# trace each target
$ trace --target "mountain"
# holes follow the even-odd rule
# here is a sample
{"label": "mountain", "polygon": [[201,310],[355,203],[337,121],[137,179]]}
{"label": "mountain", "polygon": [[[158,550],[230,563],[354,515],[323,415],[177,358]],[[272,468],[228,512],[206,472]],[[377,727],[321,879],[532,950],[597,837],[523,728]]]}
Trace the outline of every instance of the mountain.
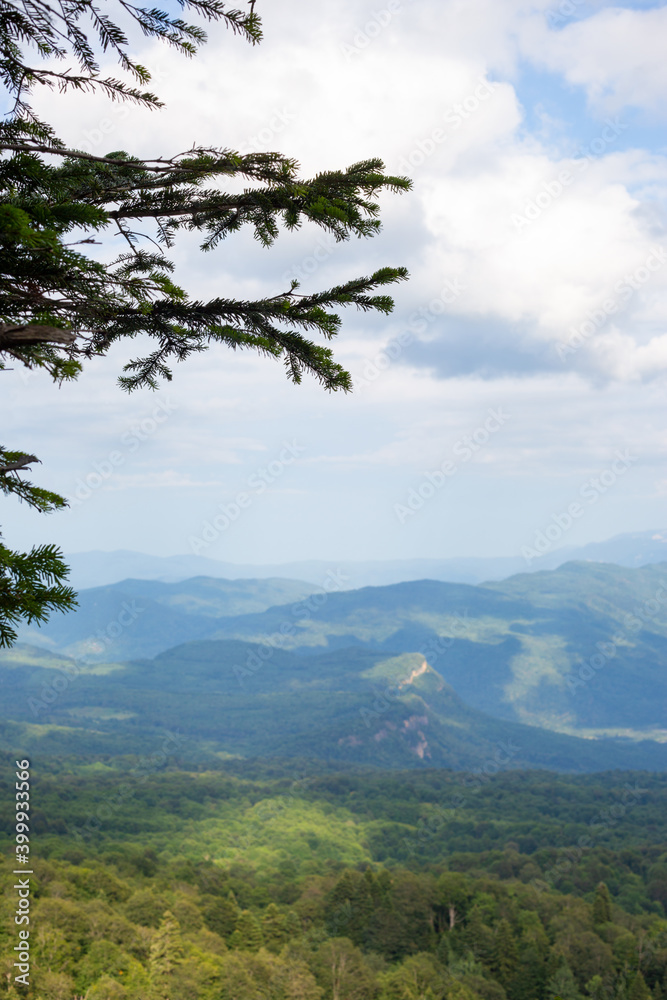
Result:
{"label": "mountain", "polygon": [[396,653],[419,650],[469,705],[498,717],[591,736],[603,731],[650,733],[660,739],[665,739],[664,707],[667,702],[667,566],[660,564],[637,570],[596,563],[569,563],[552,572],[519,575],[502,582],[480,587],[424,581],[331,594],[316,613],[295,620],[288,609],[273,608],[261,613],[223,621],[213,637],[258,641],[291,630],[281,641],[284,647],[312,651],[355,645]]}
{"label": "mountain", "polygon": [[622,534],[603,542],[589,544],[575,550],[570,559],[615,563],[622,566],[637,568],[649,564],[667,561],[667,529]]}
{"label": "mountain", "polygon": [[207,578],[194,578],[182,584],[172,585],[159,581],[128,579],[119,584],[82,591],[78,596],[79,608],[66,615],[54,615],[47,627],[23,627],[19,634],[23,641],[63,652],[71,656],[99,661],[153,656],[160,651],[191,639],[204,638],[217,632],[219,618],[262,611],[276,604],[300,601],[312,594],[314,588],[309,584],[279,579],[233,581]]}
{"label": "mountain", "polygon": [[0,674],[5,720],[0,736],[18,746],[28,728],[35,753],[151,753],[170,742],[197,754],[246,758],[269,757],[316,760],[385,768],[444,767],[469,771],[472,784],[502,769],[536,767],[568,772],[635,768],[667,772],[667,745],[650,741],[586,740],[491,717],[465,704],[441,675],[418,653],[393,656],[357,648],[341,649],[319,655],[306,655],[238,641],[202,641],[181,645],[151,659],[119,664],[82,666],[30,647],[19,647],[0,654]]}
{"label": "mountain", "polygon": [[667,702],[667,566],[659,564],[635,569],[592,563],[569,563],[554,571],[518,575],[502,582],[481,586],[423,581],[337,592],[317,590],[308,595],[309,585],[285,581],[219,581],[205,578],[170,584],[153,581],[130,581],[81,593],[79,612],[55,618],[46,627],[21,634],[24,641],[33,636],[53,651],[100,663],[152,658],[175,646],[196,640],[220,640],[247,643],[307,658],[353,648],[386,658],[419,652],[470,707],[494,717],[582,736],[618,735],[665,740],[664,706]]}
{"label": "mountain", "polygon": [[568,561],[590,561],[614,563],[633,568],[667,560],[667,530],[653,530],[619,535],[609,540],[580,547],[564,547],[546,553],[528,563],[522,556],[395,560],[379,561],[335,561],[309,560],[277,565],[244,565],[228,563],[193,555],[159,557],[123,550],[112,552],[96,551],[70,554],[65,558],[71,569],[71,582],[78,590],[114,584],[128,578],[138,578],[177,582],[196,576],[233,579],[283,578],[305,581],[315,586],[321,586],[332,569],[344,574],[348,590],[369,586],[381,586],[413,580],[427,579],[474,584],[505,579],[513,574],[554,569]]}

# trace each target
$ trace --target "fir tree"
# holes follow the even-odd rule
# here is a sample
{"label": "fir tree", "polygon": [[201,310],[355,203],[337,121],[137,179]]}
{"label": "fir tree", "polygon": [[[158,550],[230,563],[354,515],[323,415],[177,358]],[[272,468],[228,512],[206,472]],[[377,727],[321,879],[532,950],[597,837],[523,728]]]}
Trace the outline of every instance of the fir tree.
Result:
{"label": "fir tree", "polygon": [[539,1000],[543,995],[547,977],[545,963],[537,948],[533,945],[522,946],[520,952],[520,960],[507,985],[508,993],[510,1000]]}
{"label": "fir tree", "polygon": [[[74,591],[65,584],[69,570],[62,560],[62,553],[53,545],[34,546],[28,553],[12,551],[0,542],[0,647],[11,645],[17,639],[16,627],[22,620],[28,623],[46,621],[51,610],[67,611],[76,606]],[[34,456],[0,447],[0,492],[6,495],[13,495],[42,514],[65,507],[67,502],[59,495],[33,485],[21,474],[39,460]]]}
{"label": "fir tree", "polygon": [[570,967],[566,964],[562,964],[547,984],[547,995],[550,997],[555,997],[561,1000],[581,1000],[581,996],[577,987],[574,975]]}
{"label": "fir tree", "polygon": [[493,959],[493,967],[499,982],[505,987],[510,983],[518,962],[518,952],[516,940],[510,924],[504,917],[500,922],[496,932]]}
{"label": "fir tree", "polygon": [[373,890],[374,882],[372,873],[368,870],[363,874],[350,870],[343,873],[332,891],[329,904],[328,927],[332,936],[345,936],[358,946],[365,944],[368,925],[373,913]]}
{"label": "fir tree", "polygon": [[652,995],[650,990],[646,983],[641,970],[638,970],[633,980],[629,995],[629,1000],[652,1000]]}
{"label": "fir tree", "polygon": [[492,965],[495,957],[495,941],[492,929],[484,922],[480,908],[476,904],[470,911],[465,927],[464,940],[476,958],[485,965]]}
{"label": "fir tree", "polygon": [[[323,291],[301,294],[296,280],[276,294],[253,300],[234,300],[223,290],[208,302],[193,298],[176,281],[169,253],[179,231],[197,232],[206,253],[247,224],[260,244],[270,248],[283,228],[294,231],[307,221],[329,232],[336,241],[372,236],[380,230],[378,193],[408,190],[408,179],[386,175],[382,160],[374,158],[302,179],[296,161],[278,153],[241,154],[227,147],[194,146],[167,158],[142,159],[122,150],[98,156],[66,147],[49,124],[38,120],[30,107],[30,93],[38,86],[99,92],[151,108],[162,106],[156,95],[144,89],[151,79],[146,69],[130,57],[126,33],[110,14],[90,0],[53,7],[41,0],[14,0],[0,11],[0,78],[13,102],[12,112],[0,126],[0,308],[0,369],[16,364],[45,369],[57,380],[77,377],[85,360],[106,354],[114,344],[143,334],[154,342],[148,353],[127,363],[119,382],[128,391],[172,379],[171,365],[216,343],[282,360],[288,378],[298,384],[307,372],[329,390],[351,390],[351,378],[326,345],[340,330],[339,305],[387,314],[394,306],[384,287],[407,278],[405,267],[385,267]],[[49,546],[26,554],[0,549],[0,642],[13,643],[17,621],[45,620],[52,609],[68,610],[74,601],[58,551]],[[136,22],[143,32],[191,56],[207,38],[203,29],[158,9],[139,8],[119,0],[116,11]],[[182,0],[181,4],[209,20],[219,20],[254,44],[261,39],[261,26],[252,2],[250,14],[228,9],[220,0]],[[94,48],[115,54],[134,84],[100,76]],[[110,232],[123,238],[126,252],[87,256],[85,247]],[[53,59],[73,60],[77,67],[57,72]],[[66,506],[64,498],[49,493],[51,510]],[[18,453],[4,452],[5,465]],[[244,180],[244,190],[234,190],[238,179]]]}
{"label": "fir tree", "polygon": [[611,921],[612,917],[612,900],[607,886],[604,882],[600,882],[596,888],[593,905],[593,920],[595,925],[606,923]]}
{"label": "fir tree", "polygon": [[150,991],[152,1000],[171,1000],[172,986],[174,972],[183,957],[183,951],[179,923],[170,911],[166,911],[158,929],[154,933],[150,948],[149,965]]}
{"label": "fir tree", "polygon": [[261,925],[261,930],[264,944],[267,949],[275,954],[279,953],[283,946],[289,939],[288,920],[286,916],[278,907],[275,903],[270,903],[263,915]]}
{"label": "fir tree", "polygon": [[208,899],[203,908],[203,915],[207,927],[225,939],[229,939],[234,932],[240,911],[231,891],[227,897],[213,897]]}
{"label": "fir tree", "polygon": [[235,929],[230,940],[230,946],[234,949],[245,951],[256,952],[261,948],[264,942],[261,926],[252,912],[248,910],[242,910],[238,917]]}

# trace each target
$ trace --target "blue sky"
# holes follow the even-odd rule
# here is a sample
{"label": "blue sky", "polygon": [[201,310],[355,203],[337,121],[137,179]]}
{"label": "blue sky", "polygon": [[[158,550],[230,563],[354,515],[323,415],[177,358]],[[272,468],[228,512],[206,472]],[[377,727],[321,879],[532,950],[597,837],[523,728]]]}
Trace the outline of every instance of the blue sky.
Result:
{"label": "blue sky", "polygon": [[[375,240],[332,246],[314,229],[283,235],[269,252],[242,233],[204,257],[187,238],[176,247],[178,275],[193,294],[255,296],[277,293],[294,273],[303,275],[303,290],[319,288],[387,264],[406,264],[412,281],[395,289],[396,310],[387,320],[346,313],[335,351],[354,376],[355,393],[326,395],[315,384],[290,385],[276,363],[216,349],[179,367],[169,387],[128,397],[114,384],[123,362],[138,352],[136,343],[90,365],[78,383],[57,388],[43,374],[6,373],[3,404],[8,446],[32,450],[42,459],[34,479],[71,497],[71,510],[46,518],[7,504],[2,528],[8,545],[54,540],[67,551],[126,548],[158,554],[192,552],[235,562],[516,554],[595,482],[606,483],[562,537],[562,545],[581,544],[622,532],[665,527],[667,420],[667,277],[665,115],[667,5],[660,3],[612,4],[513,0],[328,2],[259,4],[266,39],[255,49],[217,27],[199,56],[190,62],[154,45],[136,49],[168,107],[159,113],[120,109],[88,96],[41,95],[38,106],[70,143],[100,152],[120,149],[161,156],[201,143],[283,151],[300,159],[306,174],[380,154],[394,173],[407,169],[415,181],[412,194],[383,197],[384,230]],[[455,467],[440,483],[446,462]]]}

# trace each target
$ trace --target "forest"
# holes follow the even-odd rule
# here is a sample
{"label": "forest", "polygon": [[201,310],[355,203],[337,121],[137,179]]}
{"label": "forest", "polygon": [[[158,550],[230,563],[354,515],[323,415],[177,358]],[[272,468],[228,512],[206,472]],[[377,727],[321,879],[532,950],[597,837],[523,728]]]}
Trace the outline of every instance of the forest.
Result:
{"label": "forest", "polygon": [[[661,1000],[667,985],[667,860],[663,827],[667,782],[664,775],[633,772],[575,776],[523,771],[483,777],[440,770],[384,772],[358,768],[324,771],[309,761],[220,761],[217,767],[168,762],[165,751],[143,758],[48,759],[32,784],[33,902],[31,917],[34,977],[29,988],[18,993],[11,976],[15,939],[9,891],[2,900],[2,994],[40,1000],[222,1000],[553,1000]],[[9,855],[13,828],[3,813],[3,849]]]}

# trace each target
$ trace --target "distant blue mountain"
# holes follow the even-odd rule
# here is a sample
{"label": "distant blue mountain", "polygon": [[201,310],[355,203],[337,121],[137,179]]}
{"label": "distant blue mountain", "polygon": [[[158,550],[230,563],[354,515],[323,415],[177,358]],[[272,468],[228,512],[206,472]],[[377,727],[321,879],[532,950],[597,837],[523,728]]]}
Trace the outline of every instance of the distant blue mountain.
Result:
{"label": "distant blue mountain", "polygon": [[552,571],[517,575],[505,581],[478,586],[429,580],[337,591],[288,580],[217,580],[203,577],[177,583],[131,580],[79,593],[80,609],[66,615],[54,615],[46,627],[21,630],[22,641],[91,662],[103,663],[152,658],[175,646],[204,639],[256,644],[305,657],[355,648],[389,657],[418,653],[472,708],[504,720],[589,736],[611,733],[667,739],[663,709],[667,702],[667,563],[635,569],[595,562],[571,562]]}
{"label": "distant blue mountain", "polygon": [[513,574],[554,569],[570,560],[614,563],[634,568],[667,560],[667,530],[653,530],[619,535],[607,541],[549,551],[528,563],[520,556],[393,560],[360,562],[312,560],[282,564],[252,565],[228,563],[193,555],[160,557],[122,550],[111,552],[96,551],[69,554],[66,559],[71,568],[71,582],[79,589],[103,586],[131,578],[176,582],[198,576],[231,579],[254,579],[279,578],[303,581],[320,587],[330,571],[340,571],[347,579],[345,586],[352,589],[368,586],[380,586],[412,580],[427,579],[474,584],[505,579]]}

